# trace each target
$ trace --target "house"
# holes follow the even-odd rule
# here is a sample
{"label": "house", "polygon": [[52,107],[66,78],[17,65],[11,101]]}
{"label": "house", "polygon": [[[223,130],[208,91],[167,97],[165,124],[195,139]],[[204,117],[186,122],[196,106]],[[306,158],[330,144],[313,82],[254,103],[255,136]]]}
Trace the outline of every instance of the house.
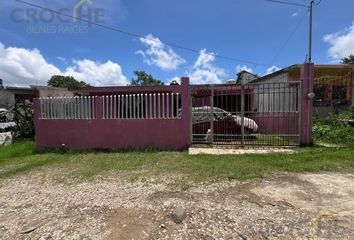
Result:
{"label": "house", "polygon": [[4,87],[0,88],[0,108],[9,108],[13,106],[17,103],[20,103],[27,99],[32,102],[34,98],[41,97],[69,97],[73,96],[73,93],[64,88],[59,88],[43,86],[32,86],[28,87]]}
{"label": "house", "polygon": [[[315,95],[314,102],[314,115],[317,117],[322,118],[327,116],[332,113],[344,110],[348,110],[351,106],[354,106],[354,65],[315,65],[314,74],[314,91]],[[263,83],[294,83],[301,80],[300,78],[301,74],[301,65],[297,64],[279,70],[275,72],[256,79],[252,81],[252,84]],[[286,103],[280,103],[280,106],[288,104]],[[273,106],[269,105],[270,109]],[[278,104],[275,99],[276,104]]]}
{"label": "house", "polygon": [[259,76],[251,73],[245,70],[242,71],[237,74],[237,83],[241,83],[246,84],[255,80],[259,78]]}

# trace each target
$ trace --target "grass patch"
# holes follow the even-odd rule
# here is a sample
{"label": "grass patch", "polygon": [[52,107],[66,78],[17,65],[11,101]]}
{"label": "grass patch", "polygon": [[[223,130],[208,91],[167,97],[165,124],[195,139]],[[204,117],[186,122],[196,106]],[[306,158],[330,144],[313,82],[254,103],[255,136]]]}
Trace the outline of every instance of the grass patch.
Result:
{"label": "grass patch", "polygon": [[354,173],[354,148],[319,148],[321,147],[299,149],[293,154],[282,153],[262,154],[230,155],[217,156],[211,155],[201,155],[191,156],[184,152],[158,152],[154,151],[140,152],[114,152],[110,153],[98,152],[39,153],[33,153],[33,141],[23,141],[10,146],[0,147],[0,178],[3,178],[37,169],[44,166],[49,167],[71,169],[60,173],[63,177],[88,180],[98,176],[103,176],[107,173],[112,172],[123,173],[135,180],[139,179],[164,178],[171,176],[183,176],[176,182],[184,188],[190,183],[210,181],[218,181],[234,179],[243,180],[261,177],[266,174],[276,172],[316,172],[329,171]]}

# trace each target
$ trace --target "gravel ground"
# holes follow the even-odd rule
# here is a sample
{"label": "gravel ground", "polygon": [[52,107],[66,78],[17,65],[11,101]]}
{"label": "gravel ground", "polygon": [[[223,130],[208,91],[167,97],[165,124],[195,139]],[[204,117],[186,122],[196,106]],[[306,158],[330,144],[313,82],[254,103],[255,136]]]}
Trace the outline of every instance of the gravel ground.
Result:
{"label": "gravel ground", "polygon": [[0,239],[7,239],[269,239],[353,239],[354,233],[354,175],[342,174],[278,174],[247,182],[234,181],[196,185],[184,191],[173,188],[168,182],[157,184],[152,181],[131,183],[116,178],[102,177],[96,181],[59,184],[50,178],[50,171],[40,171],[7,179],[0,182]]}

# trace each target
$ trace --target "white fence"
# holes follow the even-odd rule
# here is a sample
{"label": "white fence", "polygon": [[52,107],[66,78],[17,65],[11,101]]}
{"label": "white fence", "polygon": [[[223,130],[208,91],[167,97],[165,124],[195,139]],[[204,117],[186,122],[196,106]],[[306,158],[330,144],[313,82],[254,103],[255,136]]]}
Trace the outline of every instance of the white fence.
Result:
{"label": "white fence", "polygon": [[181,99],[179,93],[158,93],[150,94],[144,93],[146,94],[129,94],[105,96],[103,98],[103,118],[106,119],[176,119],[180,118],[179,110],[181,106]]}
{"label": "white fence", "polygon": [[[97,111],[102,111],[102,119],[179,119],[181,114],[181,95],[178,93],[144,93],[140,94],[130,94],[114,95],[99,97],[84,96],[78,97],[66,97],[40,98],[41,112],[41,119],[72,119],[89,120],[97,118]],[[102,106],[97,106],[99,98],[102,98]]]}
{"label": "white fence", "polygon": [[81,119],[83,120],[96,119],[95,108],[96,97],[81,96],[83,97],[62,97],[44,98],[40,98],[41,112],[41,119]]}

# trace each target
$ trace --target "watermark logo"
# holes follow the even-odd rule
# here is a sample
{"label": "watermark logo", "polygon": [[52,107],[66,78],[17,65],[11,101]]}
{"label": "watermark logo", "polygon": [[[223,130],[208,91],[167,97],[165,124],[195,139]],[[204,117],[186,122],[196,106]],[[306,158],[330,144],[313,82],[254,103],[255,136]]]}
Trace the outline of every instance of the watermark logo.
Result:
{"label": "watermark logo", "polygon": [[79,0],[74,6],[66,8],[55,9],[42,7],[43,6],[37,6],[22,8],[16,8],[11,11],[10,17],[13,22],[20,24],[25,24],[27,33],[35,34],[36,33],[61,34],[79,34],[88,33],[93,24],[104,24],[105,9],[99,8],[93,6],[93,0]]}
{"label": "watermark logo", "polygon": [[75,22],[77,21],[78,13],[81,8],[84,4],[88,4],[91,5],[93,4],[91,0],[81,0],[74,6],[73,11],[73,21]]}

